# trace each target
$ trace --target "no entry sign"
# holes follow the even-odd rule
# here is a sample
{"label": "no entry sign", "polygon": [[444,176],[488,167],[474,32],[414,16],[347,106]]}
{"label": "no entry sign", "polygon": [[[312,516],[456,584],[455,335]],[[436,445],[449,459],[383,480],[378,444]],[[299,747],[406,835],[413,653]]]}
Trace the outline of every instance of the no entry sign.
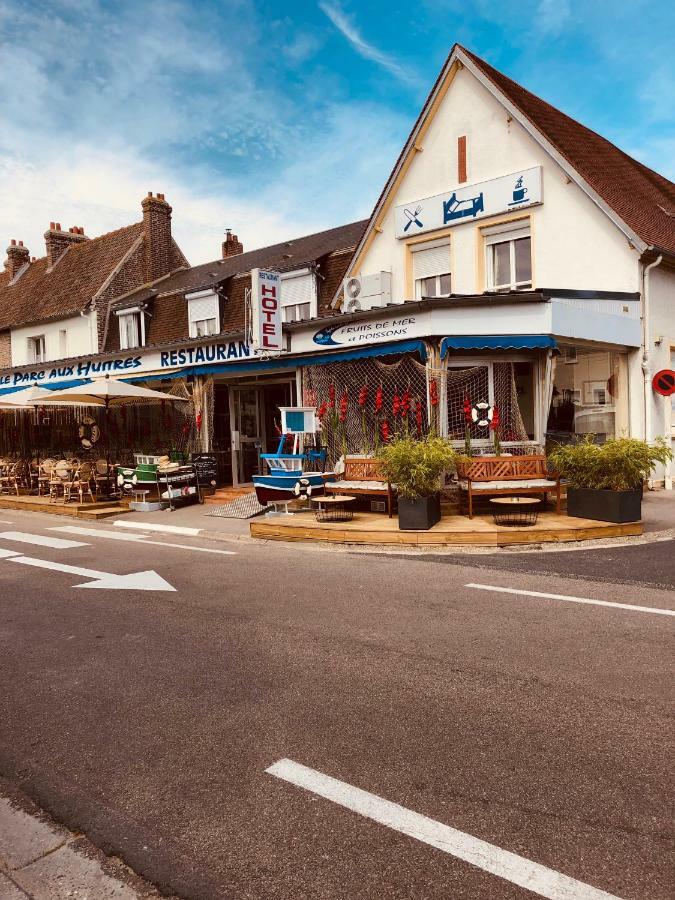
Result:
{"label": "no entry sign", "polygon": [[675,393],[675,370],[669,369],[665,369],[658,372],[654,377],[652,383],[653,389],[659,394],[666,397]]}

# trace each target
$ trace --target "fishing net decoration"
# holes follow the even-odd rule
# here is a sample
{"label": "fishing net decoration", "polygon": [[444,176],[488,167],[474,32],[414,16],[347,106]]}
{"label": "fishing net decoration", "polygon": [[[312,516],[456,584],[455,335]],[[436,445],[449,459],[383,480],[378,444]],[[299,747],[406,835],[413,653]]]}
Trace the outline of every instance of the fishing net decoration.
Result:
{"label": "fishing net decoration", "polygon": [[437,415],[438,403],[431,404],[428,389],[426,367],[409,354],[380,360],[373,358],[303,368],[303,404],[316,407],[322,415],[322,443],[328,448],[328,465],[333,466],[342,454],[372,454],[382,442],[396,434],[426,435],[430,428],[430,410]]}
{"label": "fishing net decoration", "polygon": [[[465,367],[451,367],[447,369],[446,380],[448,436],[457,446],[464,445],[467,424],[464,412],[465,398],[472,404],[490,399],[488,365]],[[513,363],[509,362],[493,362],[494,404],[498,409],[500,423],[499,434],[502,444],[528,443],[528,435],[523,422],[518,400]],[[472,422],[468,425],[473,450],[489,450],[493,445],[493,433],[488,427]],[[513,452],[519,448],[512,448],[508,452]]]}
{"label": "fishing net decoration", "polygon": [[[322,442],[328,449],[328,463],[333,466],[342,454],[373,453],[382,442],[399,433],[422,437],[432,432],[448,435],[458,449],[463,449],[465,440],[464,402],[466,397],[473,403],[490,398],[488,365],[453,368],[434,369],[421,363],[410,354],[381,360],[372,358],[305,368],[303,372],[303,404],[316,407],[322,415]],[[529,441],[519,408],[513,362],[494,362],[493,367],[494,403],[499,411],[501,443],[506,453],[531,453],[536,447]],[[490,452],[495,443],[491,429],[472,423],[470,429],[472,452]]]}

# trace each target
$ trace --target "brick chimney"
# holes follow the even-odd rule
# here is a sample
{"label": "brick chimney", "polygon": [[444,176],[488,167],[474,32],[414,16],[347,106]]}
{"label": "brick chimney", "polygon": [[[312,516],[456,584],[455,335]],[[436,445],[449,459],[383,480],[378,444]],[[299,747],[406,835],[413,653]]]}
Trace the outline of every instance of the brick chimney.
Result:
{"label": "brick chimney", "polygon": [[243,253],[243,246],[236,235],[228,228],[226,231],[226,235],[225,240],[222,244],[222,258],[226,258]]}
{"label": "brick chimney", "polygon": [[172,208],[165,199],[164,194],[158,192],[155,196],[150,192],[142,201],[146,267],[146,280],[151,281],[165,275],[171,270],[172,250],[171,218]]}
{"label": "brick chimney", "polygon": [[16,275],[23,266],[30,261],[30,256],[28,248],[23,246],[23,241],[12,239],[7,250],[7,258],[4,265],[9,274],[10,282],[14,279]]}
{"label": "brick chimney", "polygon": [[46,252],[48,263],[48,269],[53,268],[69,246],[89,240],[89,238],[85,236],[83,228],[76,226],[71,227],[66,231],[62,230],[60,223],[50,222],[49,228],[44,234],[46,246]]}

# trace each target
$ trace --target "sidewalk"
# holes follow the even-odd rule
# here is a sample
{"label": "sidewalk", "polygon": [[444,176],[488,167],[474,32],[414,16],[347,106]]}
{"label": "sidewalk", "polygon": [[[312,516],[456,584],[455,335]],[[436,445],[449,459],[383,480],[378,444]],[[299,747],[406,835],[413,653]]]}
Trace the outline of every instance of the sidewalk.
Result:
{"label": "sidewalk", "polygon": [[17,792],[4,780],[0,778],[0,900],[107,900],[158,900],[163,896],[117,859],[107,857],[95,848],[85,837],[71,832],[53,822],[33,804]]}

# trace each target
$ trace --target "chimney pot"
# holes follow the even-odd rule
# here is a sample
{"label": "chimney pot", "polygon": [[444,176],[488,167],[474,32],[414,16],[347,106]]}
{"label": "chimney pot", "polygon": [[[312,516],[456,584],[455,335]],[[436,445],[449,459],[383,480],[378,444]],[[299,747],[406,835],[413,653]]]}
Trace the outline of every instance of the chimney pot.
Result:
{"label": "chimney pot", "polygon": [[10,244],[7,248],[7,257],[5,263],[5,268],[9,274],[10,281],[12,281],[23,266],[30,261],[30,257],[29,250],[23,245],[23,241],[18,241],[15,239],[11,239]]}
{"label": "chimney pot", "polygon": [[55,230],[55,223],[52,221],[49,226],[50,230]]}
{"label": "chimney pot", "polygon": [[151,191],[148,192],[148,197],[151,198],[153,197],[153,192]]}
{"label": "chimney pot", "polygon": [[238,239],[237,235],[232,233],[232,231],[229,227],[226,231],[225,241],[222,244],[222,258],[228,258],[243,253],[243,245]]}
{"label": "chimney pot", "polygon": [[11,239],[10,245],[12,246],[16,246],[16,241],[15,239]]}
{"label": "chimney pot", "polygon": [[56,230],[60,232],[62,230],[61,225],[60,223],[56,223]]}

